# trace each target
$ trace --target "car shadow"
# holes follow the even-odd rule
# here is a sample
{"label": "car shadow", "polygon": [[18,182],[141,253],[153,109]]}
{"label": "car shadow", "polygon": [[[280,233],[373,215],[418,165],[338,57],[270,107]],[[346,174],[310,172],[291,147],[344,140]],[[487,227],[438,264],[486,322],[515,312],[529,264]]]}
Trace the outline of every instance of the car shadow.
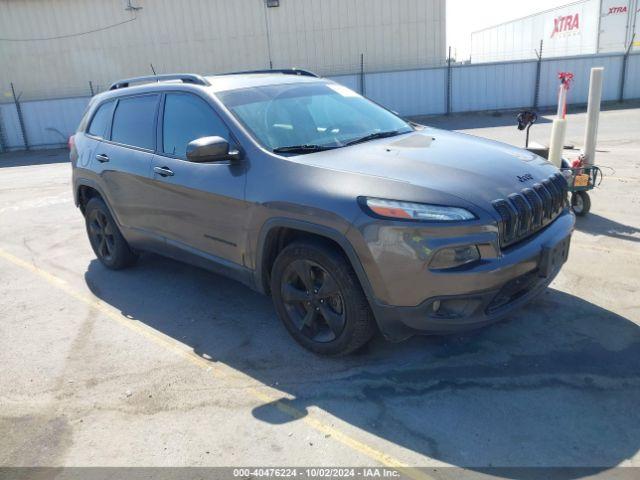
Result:
{"label": "car shadow", "polygon": [[576,224],[576,229],[580,231],[591,235],[598,236],[602,235],[634,242],[640,242],[640,229],[632,226],[620,223],[591,212],[583,217],[577,217]]}
{"label": "car shadow", "polygon": [[[266,403],[253,409],[255,419],[276,425],[300,420],[283,414],[283,403],[303,412],[316,406],[350,425],[424,456],[456,466],[483,471],[492,467],[590,467],[604,471],[635,455],[640,447],[640,328],[630,320],[578,297],[551,289],[508,321],[468,334],[443,337],[417,337],[395,345],[378,337],[360,353],[337,359],[320,358],[296,345],[275,315],[270,299],[224,277],[153,255],[144,255],[136,267],[120,272],[109,271],[93,259],[84,277],[93,294],[125,314],[191,347],[198,355],[227,365],[283,392],[282,403]],[[580,478],[578,471],[566,469],[560,478]],[[526,478],[515,469],[500,475],[515,478]]]}
{"label": "car shadow", "polygon": [[27,151],[6,152],[0,154],[0,168],[29,166],[53,164],[58,163],[65,163],[69,162],[69,150],[65,148],[60,149],[35,150]]}

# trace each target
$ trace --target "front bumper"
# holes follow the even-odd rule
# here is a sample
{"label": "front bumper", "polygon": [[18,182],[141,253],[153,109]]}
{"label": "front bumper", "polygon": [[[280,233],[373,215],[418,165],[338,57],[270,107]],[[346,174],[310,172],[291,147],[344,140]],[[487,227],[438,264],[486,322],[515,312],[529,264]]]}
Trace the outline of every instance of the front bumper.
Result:
{"label": "front bumper", "polygon": [[549,285],[558,273],[567,256],[575,218],[568,210],[546,228],[529,238],[503,251],[495,258],[484,261],[472,268],[435,272],[424,269],[422,278],[413,276],[405,279],[404,287],[422,292],[430,292],[425,299],[415,306],[392,305],[378,301],[371,302],[372,309],[382,333],[390,340],[397,341],[416,334],[448,334],[478,328],[495,322],[507,316],[514,310],[533,299]]}

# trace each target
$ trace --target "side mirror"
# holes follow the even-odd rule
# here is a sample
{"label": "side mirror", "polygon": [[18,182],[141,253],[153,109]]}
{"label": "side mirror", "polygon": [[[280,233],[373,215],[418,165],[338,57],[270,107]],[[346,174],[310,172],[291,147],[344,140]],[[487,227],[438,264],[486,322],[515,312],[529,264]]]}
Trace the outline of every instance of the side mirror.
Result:
{"label": "side mirror", "polygon": [[217,136],[210,136],[208,137],[202,137],[192,141],[187,145],[186,154],[188,161],[199,163],[212,162],[240,159],[240,152],[236,150],[230,151],[229,143],[221,137]]}

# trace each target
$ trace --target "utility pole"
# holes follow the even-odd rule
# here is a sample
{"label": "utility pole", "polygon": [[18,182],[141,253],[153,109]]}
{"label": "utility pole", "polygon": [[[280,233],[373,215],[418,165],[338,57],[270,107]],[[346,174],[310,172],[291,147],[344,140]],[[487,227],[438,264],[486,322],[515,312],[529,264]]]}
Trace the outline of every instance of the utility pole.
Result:
{"label": "utility pole", "polygon": [[447,78],[446,101],[446,113],[448,116],[451,112],[452,80],[451,61],[451,51],[452,49],[450,45],[448,49],[447,70]]}
{"label": "utility pole", "polygon": [[622,67],[621,74],[619,96],[619,101],[620,103],[624,102],[625,79],[626,75],[628,59],[630,51],[633,46],[635,38],[635,33],[633,33],[632,37],[623,57]]}
{"label": "utility pole", "polygon": [[364,63],[364,55],[362,52],[360,55],[360,92],[362,96],[365,96],[365,84]]}
{"label": "utility pole", "polygon": [[265,27],[265,31],[267,43],[267,51],[268,55],[269,69],[273,69],[272,47],[271,40],[270,24],[268,16],[268,5],[266,0],[265,0],[263,6],[263,10]]}

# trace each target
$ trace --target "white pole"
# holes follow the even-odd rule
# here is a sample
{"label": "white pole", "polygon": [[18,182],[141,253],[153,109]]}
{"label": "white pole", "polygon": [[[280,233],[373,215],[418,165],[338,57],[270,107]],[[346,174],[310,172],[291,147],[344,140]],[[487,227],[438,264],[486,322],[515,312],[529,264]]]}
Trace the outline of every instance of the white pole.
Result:
{"label": "white pole", "polygon": [[559,89],[559,93],[557,113],[557,118],[561,119],[565,117],[564,115],[565,103],[566,105],[567,90],[564,84],[561,84]]}
{"label": "white pole", "polygon": [[588,101],[587,120],[585,132],[583,152],[582,152],[584,165],[593,165],[595,160],[595,154],[597,139],[598,122],[600,111],[604,67],[595,67],[591,69]]}
{"label": "white pole", "polygon": [[553,119],[550,146],[548,158],[549,161],[559,168],[561,167],[562,158],[564,143],[566,132],[566,119],[560,118]]}

